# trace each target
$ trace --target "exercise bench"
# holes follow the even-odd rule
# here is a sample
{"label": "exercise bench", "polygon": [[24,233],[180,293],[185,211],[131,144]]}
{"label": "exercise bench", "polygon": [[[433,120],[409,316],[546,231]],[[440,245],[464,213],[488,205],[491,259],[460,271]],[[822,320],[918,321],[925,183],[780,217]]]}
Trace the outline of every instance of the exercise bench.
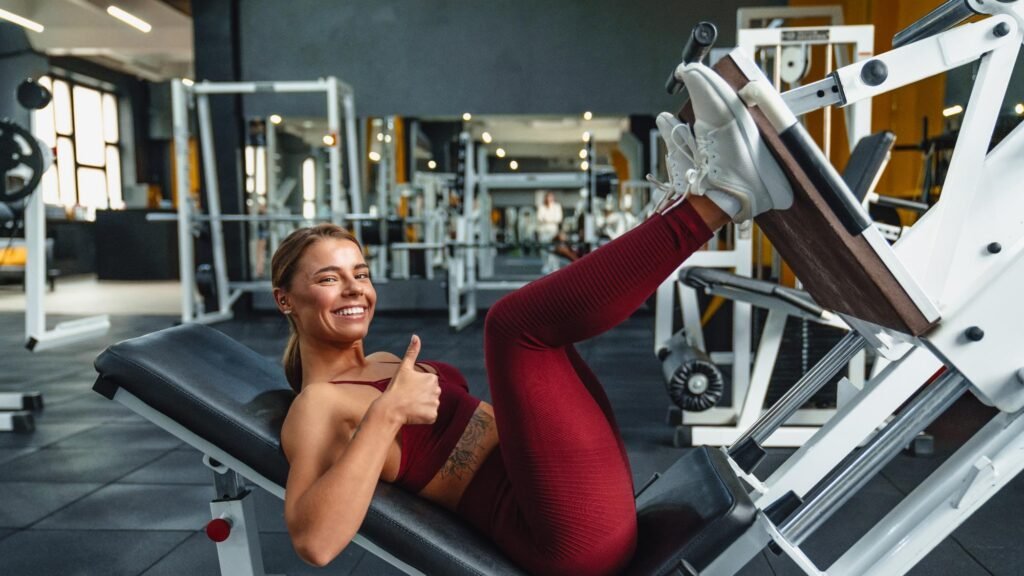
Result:
{"label": "exercise bench", "polygon": [[[187,324],[112,345],[97,358],[95,391],[124,405],[203,453],[204,463],[213,469],[218,498],[211,502],[212,519],[206,531],[216,542],[222,576],[262,576],[264,572],[249,481],[283,500],[288,466],[280,445],[280,428],[295,394],[287,384],[281,366],[208,326]],[[637,553],[625,574],[632,576],[663,576],[698,573],[754,523],[755,509],[742,484],[731,471],[726,455],[719,450],[693,449],[641,490],[637,499],[639,538]],[[408,574],[500,576],[525,574],[484,538],[453,514],[425,500],[382,481],[378,487],[355,543]]]}

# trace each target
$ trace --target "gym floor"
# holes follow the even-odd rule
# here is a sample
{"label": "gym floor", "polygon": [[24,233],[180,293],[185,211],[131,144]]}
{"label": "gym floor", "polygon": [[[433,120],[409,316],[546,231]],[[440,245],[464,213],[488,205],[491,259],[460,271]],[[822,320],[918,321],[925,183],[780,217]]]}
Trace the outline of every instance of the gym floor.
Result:
{"label": "gym floor", "polygon": [[[22,348],[23,316],[15,312],[0,312],[0,357],[5,359],[0,378],[0,391],[41,391],[46,405],[32,434],[0,433],[0,574],[7,576],[67,575],[144,576],[218,573],[215,548],[204,533],[212,491],[212,473],[201,464],[201,454],[126,409],[90,391],[95,375],[91,361],[108,344],[173,325],[174,316],[114,315],[110,333],[101,339],[35,355]],[[672,429],[665,422],[667,404],[658,364],[651,351],[653,316],[642,311],[619,327],[577,347],[606,385],[630,454],[636,485],[644,483],[654,472],[668,467],[681,453],[671,445]],[[900,456],[809,540],[806,549],[819,566],[827,566],[941,462],[986,413],[975,403],[963,403],[933,427],[938,453],[932,457]],[[911,575],[1024,575],[1024,514],[1024,479],[1017,478],[911,571]],[[482,359],[482,321],[458,334],[449,333],[444,316],[381,314],[375,319],[366,348],[401,353],[411,332],[419,333],[424,343],[422,357],[450,362],[464,371],[474,394],[489,398]],[[282,501],[255,489],[265,568],[268,573],[369,575],[398,574],[389,565],[353,545],[324,570],[305,565],[292,550],[283,519]],[[276,316],[221,324],[216,327],[263,354],[277,358],[286,338],[286,323]],[[746,576],[802,573],[786,559],[765,551],[741,573]],[[773,450],[758,475],[779,464],[790,450]]]}

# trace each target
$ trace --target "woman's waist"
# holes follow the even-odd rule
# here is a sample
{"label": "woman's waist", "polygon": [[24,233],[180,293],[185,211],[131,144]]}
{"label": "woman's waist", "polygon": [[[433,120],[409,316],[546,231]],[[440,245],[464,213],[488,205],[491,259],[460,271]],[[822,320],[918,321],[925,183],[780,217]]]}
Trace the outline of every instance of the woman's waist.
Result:
{"label": "woman's waist", "polygon": [[492,406],[481,401],[473,413],[455,446],[430,480],[418,493],[424,497],[454,511],[463,495],[499,444],[498,432],[495,425]]}

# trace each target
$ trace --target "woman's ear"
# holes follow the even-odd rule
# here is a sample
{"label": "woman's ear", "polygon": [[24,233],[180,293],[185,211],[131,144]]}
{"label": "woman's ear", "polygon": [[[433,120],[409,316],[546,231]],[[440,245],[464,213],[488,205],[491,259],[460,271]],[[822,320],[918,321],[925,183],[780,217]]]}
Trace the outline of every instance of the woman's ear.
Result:
{"label": "woman's ear", "polygon": [[290,304],[287,296],[281,288],[273,288],[273,296],[278,309],[284,314],[291,314],[291,309]]}

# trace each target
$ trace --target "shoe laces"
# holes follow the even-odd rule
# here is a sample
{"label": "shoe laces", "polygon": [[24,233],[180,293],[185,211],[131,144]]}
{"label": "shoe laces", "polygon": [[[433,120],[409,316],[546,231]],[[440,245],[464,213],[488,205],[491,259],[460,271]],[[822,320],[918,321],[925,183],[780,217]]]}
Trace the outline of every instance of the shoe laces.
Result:
{"label": "shoe laces", "polygon": [[[706,176],[708,171],[707,162],[709,155],[706,150],[706,146],[692,134],[688,125],[680,123],[673,127],[670,137],[673,141],[670,145],[674,150],[669,151],[670,166],[669,174],[670,178],[669,182],[662,182],[658,180],[651,174],[646,174],[646,180],[654,185],[663,195],[654,208],[654,212],[662,213],[677,205],[684,200],[691,191],[698,190],[697,186]],[[681,152],[694,168],[689,168],[682,174],[677,174],[671,168],[675,167],[671,159],[672,151]],[[682,192],[678,192],[675,183],[676,178],[682,178],[686,184],[682,188]]]}

